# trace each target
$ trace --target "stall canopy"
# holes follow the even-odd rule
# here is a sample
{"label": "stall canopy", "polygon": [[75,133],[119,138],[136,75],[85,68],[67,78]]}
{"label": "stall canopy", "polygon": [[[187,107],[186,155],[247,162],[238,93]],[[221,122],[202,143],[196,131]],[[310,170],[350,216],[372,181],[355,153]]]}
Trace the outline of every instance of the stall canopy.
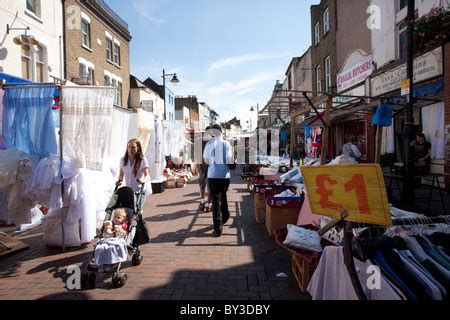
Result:
{"label": "stall canopy", "polygon": [[22,78],[3,73],[0,72],[0,80],[4,80],[7,83],[21,84],[22,83],[32,83],[32,81]]}

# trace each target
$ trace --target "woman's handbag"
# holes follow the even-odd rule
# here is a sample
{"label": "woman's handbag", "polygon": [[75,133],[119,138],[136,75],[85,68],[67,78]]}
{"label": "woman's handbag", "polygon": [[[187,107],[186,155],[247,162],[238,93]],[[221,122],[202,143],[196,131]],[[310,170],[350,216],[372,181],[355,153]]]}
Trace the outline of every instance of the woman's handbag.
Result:
{"label": "woman's handbag", "polygon": [[143,220],[142,215],[139,215],[138,219],[137,217],[136,232],[133,241],[134,245],[142,245],[150,242],[150,233],[148,225],[144,219]]}

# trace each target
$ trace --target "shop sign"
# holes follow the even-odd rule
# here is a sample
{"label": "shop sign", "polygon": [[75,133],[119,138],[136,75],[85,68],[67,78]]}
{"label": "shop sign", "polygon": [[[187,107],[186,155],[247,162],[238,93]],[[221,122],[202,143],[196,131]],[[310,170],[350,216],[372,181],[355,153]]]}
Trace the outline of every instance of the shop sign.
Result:
{"label": "shop sign", "polygon": [[[442,51],[440,47],[415,59],[413,71],[414,78],[414,83],[426,80],[433,77],[438,76],[443,74]],[[406,63],[405,63],[389,71],[375,77],[371,79],[371,92],[372,96],[378,96],[388,92],[400,89],[402,81],[407,78],[407,70]]]}
{"label": "shop sign", "polygon": [[378,164],[359,164],[355,165],[320,166],[306,167],[301,167],[301,171],[312,210],[316,214],[323,215],[340,219],[342,209],[348,212],[348,216],[345,220],[356,222],[370,223],[387,226],[391,224],[391,215],[388,203],[384,180],[381,168]]}
{"label": "shop sign", "polygon": [[350,101],[356,96],[365,96],[365,86],[364,84],[362,85],[357,87],[342,94],[345,96],[338,96],[333,98],[333,108],[337,108],[345,106]]}
{"label": "shop sign", "polygon": [[337,75],[337,92],[340,92],[356,85],[362,82],[371,75],[374,69],[373,61],[373,57],[374,56],[370,55],[363,59],[363,60],[342,72]]}

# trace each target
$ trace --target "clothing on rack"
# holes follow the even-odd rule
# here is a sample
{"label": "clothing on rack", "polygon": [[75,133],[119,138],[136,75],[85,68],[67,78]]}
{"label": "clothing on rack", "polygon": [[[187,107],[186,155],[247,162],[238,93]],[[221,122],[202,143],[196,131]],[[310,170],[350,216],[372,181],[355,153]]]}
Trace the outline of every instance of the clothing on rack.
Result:
{"label": "clothing on rack", "polygon": [[399,236],[389,237],[388,236],[376,237],[359,238],[354,241],[354,251],[360,258],[370,260],[377,264],[381,269],[383,274],[391,280],[403,293],[410,300],[442,300],[447,299],[450,282],[450,270],[446,257],[441,254],[437,249],[437,245],[425,236],[419,235],[409,235],[404,233]]}
{"label": "clothing on rack", "polygon": [[[343,248],[334,246],[325,247],[318,266],[312,277],[308,287],[308,291],[314,300],[357,300],[358,298],[353,286],[344,262]],[[373,264],[369,261],[364,262],[354,259],[355,266],[357,271],[360,282],[363,284],[363,288],[369,300],[401,300],[401,298],[383,277],[380,280],[380,284],[379,288],[374,287],[370,290],[368,284],[371,280],[368,278],[372,276]]]}

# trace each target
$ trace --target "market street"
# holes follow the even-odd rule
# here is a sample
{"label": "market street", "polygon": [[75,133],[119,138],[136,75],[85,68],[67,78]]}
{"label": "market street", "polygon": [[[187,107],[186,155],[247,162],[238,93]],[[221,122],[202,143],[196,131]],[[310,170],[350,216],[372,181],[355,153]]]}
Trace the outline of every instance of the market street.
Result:
{"label": "market street", "polygon": [[[79,291],[69,291],[65,288],[66,270],[68,266],[75,265],[79,266],[91,257],[94,242],[83,248],[68,249],[66,253],[62,253],[60,248],[48,248],[43,241],[41,227],[25,233],[19,237],[31,248],[2,259],[0,266],[0,299],[122,299],[209,300],[213,299],[228,300],[260,299],[264,300],[309,299],[308,295],[301,294],[291,271],[291,259],[290,254],[277,245],[275,241],[269,238],[264,224],[256,224],[254,219],[250,194],[246,189],[246,185],[239,175],[241,171],[239,167],[233,174],[228,196],[231,218],[225,226],[222,237],[216,239],[212,235],[212,213],[198,212],[198,186],[196,178],[189,182],[185,188],[169,189],[162,193],[153,195],[147,200],[144,211],[145,220],[149,223],[151,234],[151,243],[140,247],[144,260],[140,266],[134,267],[127,261],[123,270],[128,276],[128,281],[123,288],[112,289],[110,277],[103,279],[99,275],[95,288]],[[276,276],[280,273],[285,273],[289,278]]]}

